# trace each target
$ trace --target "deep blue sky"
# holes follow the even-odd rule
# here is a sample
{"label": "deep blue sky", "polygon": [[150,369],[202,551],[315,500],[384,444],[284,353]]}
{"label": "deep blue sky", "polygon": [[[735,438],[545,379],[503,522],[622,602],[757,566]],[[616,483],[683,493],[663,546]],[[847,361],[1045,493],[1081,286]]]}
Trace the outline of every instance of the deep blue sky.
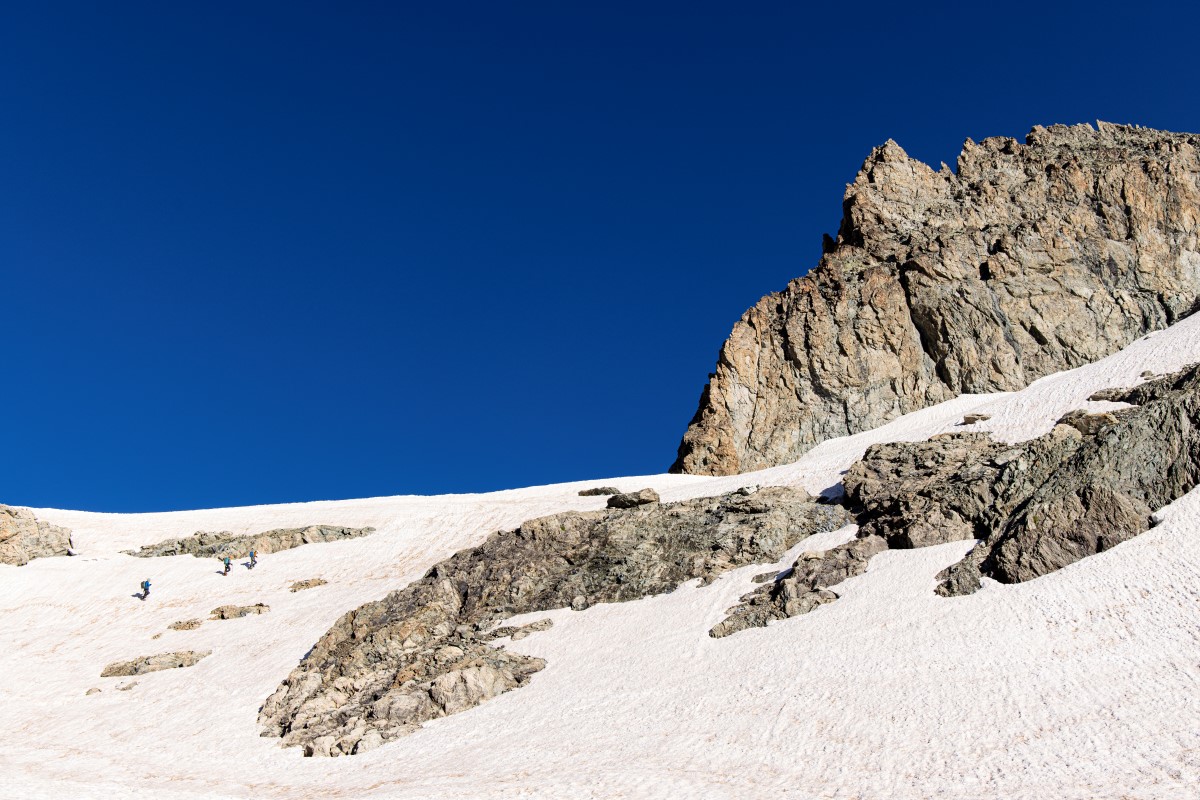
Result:
{"label": "deep blue sky", "polygon": [[1098,4],[678,3],[44,3],[0,10],[0,420],[0,503],[117,511],[154,510],[392,494],[469,491],[661,471],[669,465],[724,337],[745,308],[816,263],[822,233],[837,230],[842,192],[871,148],[891,136],[917,158],[952,163],[965,136],[1024,135],[1032,124],[1102,119],[1200,131],[1194,8],[1143,2],[1109,14]]}

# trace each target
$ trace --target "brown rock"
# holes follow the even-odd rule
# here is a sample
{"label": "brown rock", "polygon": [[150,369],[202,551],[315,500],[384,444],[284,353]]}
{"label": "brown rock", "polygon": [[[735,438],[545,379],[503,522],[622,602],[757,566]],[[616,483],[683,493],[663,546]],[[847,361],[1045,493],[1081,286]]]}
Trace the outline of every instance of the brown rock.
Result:
{"label": "brown rock", "polygon": [[847,190],[839,235],[813,271],[757,303],[733,328],[683,440],[672,471],[722,476],[791,462],[822,440],[870,429],[904,414],[964,393],[1017,390],[1041,376],[1094,361],[1193,311],[1200,293],[1200,241],[1194,220],[1200,215],[1200,137],[1100,123],[1098,131],[1086,125],[1032,129],[1024,144],[1004,137],[965,143],[956,171],[932,169],[908,157],[893,141],[875,149]]}
{"label": "brown rock", "polygon": [[30,509],[0,505],[0,564],[23,565],[36,558],[69,555],[72,546],[70,530],[38,520]]}

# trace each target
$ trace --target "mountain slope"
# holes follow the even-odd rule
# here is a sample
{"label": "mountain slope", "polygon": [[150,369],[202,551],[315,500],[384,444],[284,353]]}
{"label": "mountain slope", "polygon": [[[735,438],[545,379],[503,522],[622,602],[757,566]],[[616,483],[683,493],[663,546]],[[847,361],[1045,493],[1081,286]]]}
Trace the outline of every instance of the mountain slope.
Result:
{"label": "mountain slope", "polygon": [[[970,541],[879,554],[863,574],[836,587],[840,599],[805,615],[717,640],[707,634],[765,567],[730,570],[706,587],[691,583],[651,599],[537,613],[505,622],[514,626],[550,617],[554,626],[504,646],[547,665],[524,686],[351,759],[311,759],[258,734],[258,707],[342,614],[419,579],[431,565],[535,516],[602,509],[605,499],[577,496],[590,482],[473,496],[407,497],[145,515],[115,515],[36,509],[38,518],[71,528],[79,555],[0,569],[0,754],[0,797],[304,798],[745,797],[764,792],[786,797],[945,798],[1170,798],[1187,796],[1200,778],[1200,641],[1194,619],[1200,596],[1200,496],[1194,491],[1157,513],[1162,523],[1138,537],[1029,583],[1004,587],[987,580],[973,596],[942,598],[933,593],[939,572],[962,558]],[[1200,318],[1191,317],[1094,364],[1039,380],[1020,392],[958,397],[864,433],[825,442],[791,464],[743,476],[710,478],[670,475],[611,480],[624,491],[652,485],[666,502],[722,494],[750,483],[801,486],[813,494],[831,488],[871,444],[957,431],[965,413],[991,416],[972,427],[1009,442],[1043,435],[1071,409],[1109,410],[1114,404],[1086,400],[1097,390],[1138,384],[1143,370],[1161,374],[1200,360]],[[296,547],[221,577],[216,564],[186,556],[137,560],[118,551],[204,529],[245,533],[312,524],[378,528],[370,537]],[[212,653],[193,666],[126,678],[100,678],[107,663],[181,650]],[[192,630],[170,630],[171,624],[231,604],[269,604],[270,614],[207,622]],[[826,550],[853,534],[845,529],[805,540],[778,562],[784,568],[804,549]],[[154,579],[154,595],[144,603],[131,597],[143,577]],[[319,577],[328,584],[293,594],[292,582]]]}

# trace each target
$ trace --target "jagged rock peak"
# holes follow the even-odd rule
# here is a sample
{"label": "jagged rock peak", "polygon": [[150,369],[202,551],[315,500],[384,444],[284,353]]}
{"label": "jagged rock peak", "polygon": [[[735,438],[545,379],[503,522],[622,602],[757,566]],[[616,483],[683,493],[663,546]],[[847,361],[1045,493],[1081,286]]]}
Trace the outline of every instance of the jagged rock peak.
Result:
{"label": "jagged rock peak", "polygon": [[964,393],[1016,390],[1039,377],[1094,361],[1192,312],[1200,294],[1200,136],[1100,123],[1091,125],[1035,127],[1022,143],[1006,136],[965,143],[955,170],[929,168],[891,141],[873,150],[844,196],[842,225],[815,269],[750,308],[733,328],[680,446],[672,471],[712,475],[731,474],[788,463],[825,439],[870,429],[901,415]]}

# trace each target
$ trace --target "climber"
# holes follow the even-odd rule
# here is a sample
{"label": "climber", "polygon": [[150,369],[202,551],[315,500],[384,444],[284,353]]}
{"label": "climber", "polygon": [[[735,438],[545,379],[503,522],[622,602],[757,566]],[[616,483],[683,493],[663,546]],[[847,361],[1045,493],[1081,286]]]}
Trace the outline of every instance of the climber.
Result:
{"label": "climber", "polygon": [[230,571],[231,567],[231,558],[227,556],[223,558],[224,570],[223,574],[228,575]]}
{"label": "climber", "polygon": [[142,593],[141,600],[145,601],[148,597],[151,586],[150,580],[146,578],[141,584]]}
{"label": "climber", "polygon": [[249,568],[252,569],[257,565],[257,556],[255,550],[251,550],[249,554]]}

